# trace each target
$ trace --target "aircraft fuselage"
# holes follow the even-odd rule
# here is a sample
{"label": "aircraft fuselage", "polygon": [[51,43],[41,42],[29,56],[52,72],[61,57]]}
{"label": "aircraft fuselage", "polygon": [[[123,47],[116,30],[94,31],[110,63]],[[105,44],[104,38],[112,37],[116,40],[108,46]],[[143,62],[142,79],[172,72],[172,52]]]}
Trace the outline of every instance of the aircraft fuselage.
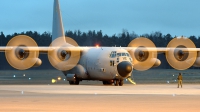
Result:
{"label": "aircraft fuselage", "polygon": [[[104,47],[94,47],[92,48],[88,47],[88,49],[84,49],[81,54],[81,58],[80,58],[79,62],[76,67],[69,71],[65,72],[66,75],[71,74],[75,74],[73,75],[81,80],[105,80],[122,79],[127,77],[131,75],[132,71],[132,63],[131,65],[132,59],[129,54],[126,50],[113,47],[112,48]],[[120,72],[120,71],[121,67],[126,67],[127,67],[127,70],[125,71]],[[120,64],[120,63],[122,63],[120,68],[119,66]]]}

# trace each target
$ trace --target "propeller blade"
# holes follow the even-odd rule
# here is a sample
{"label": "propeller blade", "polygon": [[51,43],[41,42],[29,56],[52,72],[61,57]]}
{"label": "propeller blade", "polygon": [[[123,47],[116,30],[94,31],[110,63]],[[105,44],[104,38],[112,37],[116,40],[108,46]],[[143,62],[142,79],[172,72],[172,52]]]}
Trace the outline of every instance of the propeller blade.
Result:
{"label": "propeller blade", "polygon": [[150,40],[148,38],[142,37],[138,37],[140,38],[137,38],[133,40],[129,43],[128,47],[134,47],[133,49],[129,51],[130,54],[133,60],[132,62],[133,64],[133,68],[137,70],[142,71],[150,69],[155,63],[157,58],[157,52],[156,50],[152,51],[148,50],[148,48],[156,48],[154,43]]}
{"label": "propeller blade", "polygon": [[179,70],[183,70],[187,69],[193,65],[196,60],[197,54],[197,52],[195,50],[191,51],[187,50],[187,48],[196,48],[195,44],[188,38],[184,37],[178,37],[173,39],[168,43],[167,48],[172,48],[168,51],[166,51],[166,58],[169,64],[175,69]]}
{"label": "propeller blade", "polygon": [[[9,48],[11,46],[14,48],[12,49],[6,50],[5,53],[6,58],[9,64],[13,67],[20,70],[24,70],[29,68],[33,66],[37,62],[39,54],[39,50],[30,51],[28,50],[27,49],[30,49],[27,47],[35,47],[37,50],[37,46],[38,47],[36,42],[30,37],[25,35],[19,35],[14,37],[8,42],[7,47]],[[25,51],[25,49],[22,48],[27,48]]]}
{"label": "propeller blade", "polygon": [[[48,51],[48,58],[53,67],[54,67],[59,70],[64,71],[69,70],[76,66],[79,61],[80,57],[80,50],[76,50],[70,49],[73,47],[77,47],[78,45],[72,38],[66,37],[66,42],[63,42],[63,38],[61,37],[56,39],[51,43],[50,47],[57,47],[57,49],[51,50]],[[62,49],[62,47],[69,48],[66,50],[67,49]]]}

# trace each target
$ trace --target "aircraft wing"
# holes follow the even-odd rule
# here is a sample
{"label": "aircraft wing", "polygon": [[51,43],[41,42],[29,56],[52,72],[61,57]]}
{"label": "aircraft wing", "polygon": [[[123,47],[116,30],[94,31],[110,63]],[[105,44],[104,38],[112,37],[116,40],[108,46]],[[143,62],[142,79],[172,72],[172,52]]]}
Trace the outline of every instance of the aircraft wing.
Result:
{"label": "aircraft wing", "polygon": [[[27,69],[35,65],[33,64],[39,65],[38,59],[39,53],[44,53],[48,54],[49,61],[54,67],[60,70],[68,70],[73,68],[78,62],[80,58],[81,51],[88,50],[86,49],[97,48],[95,47],[80,47],[73,39],[69,38],[65,38],[61,37],[54,40],[49,47],[38,47],[35,41],[31,38],[23,35],[19,35],[11,39],[8,43],[6,47],[0,47],[0,52],[5,52],[6,58],[11,66],[15,68],[23,70],[23,69]],[[140,37],[142,38],[137,38],[131,41],[128,47],[113,47],[116,48],[123,49],[129,52],[133,60],[134,68],[140,70],[145,70],[153,66],[158,66],[161,62],[157,58],[157,54],[164,53],[169,64],[173,67],[179,70],[183,70],[188,68],[193,65],[196,64],[200,66],[200,60],[197,54],[200,48],[196,48],[194,44],[189,39],[185,38],[175,38],[168,43],[167,47],[156,47],[148,38]],[[103,50],[104,48],[109,49],[112,47],[98,47]],[[185,65],[184,67],[179,65]],[[138,65],[138,67],[135,66]]]}
{"label": "aircraft wing", "polygon": [[44,53],[48,53],[48,51],[52,51],[58,49],[66,50],[66,51],[70,49],[70,50],[75,51],[80,51],[84,49],[82,48],[88,48],[86,47],[81,48],[83,47],[74,47],[76,46],[72,47],[35,47],[29,46],[25,47],[21,46],[9,46],[7,47],[0,47],[0,52],[4,52],[13,50],[18,49],[16,48],[23,49],[25,51],[38,51]]}
{"label": "aircraft wing", "polygon": [[143,48],[137,47],[122,47],[122,48],[127,50],[128,51],[139,49],[143,51],[155,52],[159,53],[158,54],[167,52],[171,50],[181,50],[185,52],[190,51],[194,51],[192,52],[196,51],[196,52],[200,51],[200,48],[183,48],[169,47],[147,47]]}
{"label": "aircraft wing", "polygon": [[[26,47],[20,46],[21,47],[17,46],[8,46],[6,47],[0,47],[0,52],[3,52],[16,49],[16,48],[20,48],[25,50],[26,51],[37,51],[41,52],[48,53],[48,51],[53,51],[53,50],[61,48],[61,49],[66,50],[66,51],[70,49],[70,50],[75,51],[82,51],[86,49],[95,48],[97,47],[80,47],[82,46],[75,47],[77,46],[71,47],[45,47],[47,46],[43,47],[34,47],[30,46]],[[169,48],[163,47],[155,47],[157,48],[149,47],[142,48],[136,47],[116,47],[114,48],[124,49],[128,51],[139,49],[143,51],[156,52],[160,53],[164,53],[168,51],[178,49],[178,48],[173,47]],[[200,48],[179,48],[180,50],[185,51],[200,51]],[[105,47],[101,47],[99,48],[103,48]]]}

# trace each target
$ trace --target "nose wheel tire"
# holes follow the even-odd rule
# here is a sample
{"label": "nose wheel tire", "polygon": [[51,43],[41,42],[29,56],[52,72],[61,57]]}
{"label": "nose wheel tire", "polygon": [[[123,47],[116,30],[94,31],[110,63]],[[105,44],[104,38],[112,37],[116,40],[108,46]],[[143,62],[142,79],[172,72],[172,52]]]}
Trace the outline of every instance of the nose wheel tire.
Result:
{"label": "nose wheel tire", "polygon": [[123,79],[117,79],[114,81],[114,85],[117,86],[123,86]]}
{"label": "nose wheel tire", "polygon": [[119,84],[119,80],[115,80],[114,83],[115,86],[118,86]]}
{"label": "nose wheel tire", "polygon": [[119,86],[123,86],[123,79],[119,81]]}

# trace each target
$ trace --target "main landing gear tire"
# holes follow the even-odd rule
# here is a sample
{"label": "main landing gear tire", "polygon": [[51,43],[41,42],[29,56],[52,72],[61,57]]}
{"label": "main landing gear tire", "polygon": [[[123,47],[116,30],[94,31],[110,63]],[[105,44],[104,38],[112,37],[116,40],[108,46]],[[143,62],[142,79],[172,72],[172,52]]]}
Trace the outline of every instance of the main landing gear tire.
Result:
{"label": "main landing gear tire", "polygon": [[72,85],[79,85],[80,80],[77,78],[76,77],[74,81],[69,81],[69,84]]}
{"label": "main landing gear tire", "polygon": [[118,86],[119,84],[119,80],[115,80],[114,83],[115,86]]}
{"label": "main landing gear tire", "polygon": [[102,81],[103,83],[103,85],[112,85],[113,81],[111,80],[109,81]]}

